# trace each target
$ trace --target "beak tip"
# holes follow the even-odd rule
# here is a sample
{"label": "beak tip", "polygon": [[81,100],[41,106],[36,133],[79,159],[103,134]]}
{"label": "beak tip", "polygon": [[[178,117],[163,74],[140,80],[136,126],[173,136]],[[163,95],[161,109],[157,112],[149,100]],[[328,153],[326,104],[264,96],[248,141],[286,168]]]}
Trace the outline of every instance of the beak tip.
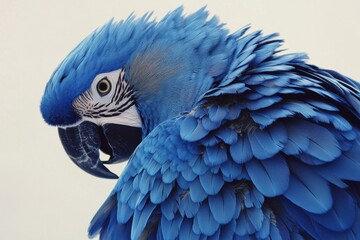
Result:
{"label": "beak tip", "polygon": [[108,179],[118,179],[118,176],[116,174],[112,173],[110,174],[104,175],[100,176],[100,177]]}
{"label": "beak tip", "polygon": [[90,168],[82,168],[89,173],[94,176],[109,179],[118,179],[118,176],[112,172],[107,168],[104,166],[100,160],[99,159],[97,163],[94,167]]}
{"label": "beak tip", "polygon": [[115,174],[109,171],[105,172],[96,170],[93,172],[88,172],[91,174],[97,177],[108,179],[118,179],[118,176]]}
{"label": "beak tip", "polygon": [[102,173],[99,175],[97,176],[100,177],[108,179],[118,179],[118,176],[115,174],[109,171],[106,173]]}

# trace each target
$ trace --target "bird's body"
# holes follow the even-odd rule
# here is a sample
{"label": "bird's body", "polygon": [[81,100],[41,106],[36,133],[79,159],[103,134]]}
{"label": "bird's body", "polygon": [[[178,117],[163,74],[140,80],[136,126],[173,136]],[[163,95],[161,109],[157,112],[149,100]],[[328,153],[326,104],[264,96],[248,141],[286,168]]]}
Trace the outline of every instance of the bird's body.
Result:
{"label": "bird's body", "polygon": [[265,36],[260,32],[245,34],[248,26],[231,35],[213,18],[207,22],[207,14],[203,9],[185,18],[178,8],[158,23],[149,21],[147,16],[138,20],[131,18],[118,24],[110,23],[94,33],[80,44],[58,68],[47,87],[41,107],[44,118],[49,124],[61,126],[60,133],[65,149],[75,163],[93,175],[107,177],[115,177],[102,164],[98,156],[99,149],[111,156],[110,163],[130,158],[114,189],[91,223],[88,235],[93,236],[100,232],[100,239],[338,239],[360,239],[360,84],[336,72],[305,64],[305,54],[281,54],[278,48],[281,44],[274,34]]}

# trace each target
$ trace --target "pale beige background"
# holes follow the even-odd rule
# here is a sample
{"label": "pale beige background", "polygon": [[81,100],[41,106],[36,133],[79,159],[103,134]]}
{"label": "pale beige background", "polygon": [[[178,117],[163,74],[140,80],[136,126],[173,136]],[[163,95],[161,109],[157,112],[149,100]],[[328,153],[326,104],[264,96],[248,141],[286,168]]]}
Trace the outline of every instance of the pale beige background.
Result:
{"label": "pale beige background", "polygon": [[[186,12],[192,12],[206,4],[211,13],[218,15],[229,28],[234,30],[248,23],[252,23],[254,29],[264,29],[265,33],[280,32],[282,38],[286,39],[285,47],[292,51],[303,51],[309,54],[312,62],[327,68],[332,68],[356,79],[360,79],[359,61],[360,51],[360,4],[360,0],[344,1],[332,1],[328,0],[316,1],[307,0],[299,1],[268,1],[243,0],[235,1],[129,1],[96,1],[92,0],[72,1],[65,0],[47,1],[33,1],[0,0],[0,163],[0,239],[86,239],[88,223],[97,209],[106,197],[116,182],[95,178],[83,172],[74,165],[65,154],[58,138],[56,129],[46,126],[42,120],[39,111],[39,103],[46,82],[57,65],[77,43],[93,30],[113,17],[120,19],[126,18],[133,10],[139,15],[151,10],[155,10],[155,16],[160,17],[170,10],[184,3]],[[121,165],[114,169],[119,173]]]}

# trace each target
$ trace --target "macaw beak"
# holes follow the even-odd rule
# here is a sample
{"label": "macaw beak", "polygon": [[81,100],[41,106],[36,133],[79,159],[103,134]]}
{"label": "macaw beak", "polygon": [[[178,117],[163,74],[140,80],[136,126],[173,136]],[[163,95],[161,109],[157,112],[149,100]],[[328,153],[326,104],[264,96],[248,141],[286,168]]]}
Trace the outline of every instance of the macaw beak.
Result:
{"label": "macaw beak", "polygon": [[[88,173],[98,177],[114,179],[119,177],[106,168],[103,163],[110,164],[127,160],[133,152],[142,139],[142,133],[141,128],[115,124],[105,124],[101,127],[96,124],[88,121],[85,121],[76,126],[64,128],[58,128],[60,138],[63,146],[66,152],[75,164]],[[99,153],[100,150],[110,156],[109,161],[104,161],[100,160]]]}

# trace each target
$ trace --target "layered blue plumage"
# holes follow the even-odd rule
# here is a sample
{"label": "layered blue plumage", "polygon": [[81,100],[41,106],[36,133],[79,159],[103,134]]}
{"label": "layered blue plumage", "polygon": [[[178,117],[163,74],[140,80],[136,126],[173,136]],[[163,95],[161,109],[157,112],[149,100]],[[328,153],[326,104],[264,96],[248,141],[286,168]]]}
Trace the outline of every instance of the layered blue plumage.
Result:
{"label": "layered blue plumage", "polygon": [[[214,18],[207,20],[208,15],[203,9],[185,18],[179,9],[167,15],[160,23],[148,22],[146,17],[136,22],[129,19],[115,28],[108,25],[104,28],[119,32],[119,52],[114,53],[114,58],[121,60],[132,49],[126,64],[108,59],[94,63],[102,66],[100,71],[110,70],[125,64],[129,83],[133,85],[137,95],[137,106],[143,121],[143,139],[129,160],[114,189],[91,223],[88,235],[95,236],[98,232],[101,239],[300,239],[360,239],[360,87],[358,83],[336,72],[305,64],[306,54],[281,54],[279,48],[281,43],[276,34],[264,35],[259,31],[247,34],[248,26],[230,35]],[[79,88],[86,89],[89,85],[79,83]],[[90,39],[97,39],[96,33]]]}

